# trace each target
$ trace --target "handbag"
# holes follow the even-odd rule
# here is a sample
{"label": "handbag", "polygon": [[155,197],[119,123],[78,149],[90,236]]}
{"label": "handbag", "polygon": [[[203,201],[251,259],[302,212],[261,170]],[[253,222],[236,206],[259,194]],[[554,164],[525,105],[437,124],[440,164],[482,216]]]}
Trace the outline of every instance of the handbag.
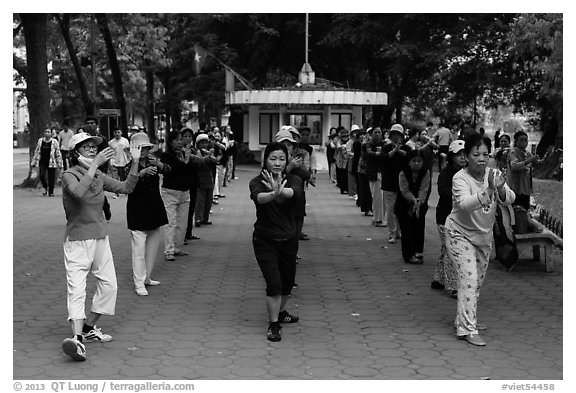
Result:
{"label": "handbag", "polygon": [[514,232],[517,234],[524,234],[530,232],[530,229],[528,217],[528,213],[524,207],[520,206],[515,206],[514,209],[515,221]]}
{"label": "handbag", "polygon": [[498,204],[496,211],[496,217],[493,229],[494,239],[495,245],[496,259],[501,262],[505,268],[510,269],[514,266],[518,259],[519,255],[516,244],[516,240],[513,232],[511,229],[511,219],[510,214],[506,207]]}

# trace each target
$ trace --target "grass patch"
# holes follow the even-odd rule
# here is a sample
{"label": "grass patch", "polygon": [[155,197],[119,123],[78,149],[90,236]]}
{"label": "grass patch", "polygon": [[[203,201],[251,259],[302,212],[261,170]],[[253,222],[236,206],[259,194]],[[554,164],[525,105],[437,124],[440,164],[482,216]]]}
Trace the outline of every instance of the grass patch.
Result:
{"label": "grass patch", "polygon": [[543,208],[549,211],[552,215],[558,219],[563,220],[563,182],[554,180],[537,179],[533,178],[533,196],[537,204],[541,204]]}

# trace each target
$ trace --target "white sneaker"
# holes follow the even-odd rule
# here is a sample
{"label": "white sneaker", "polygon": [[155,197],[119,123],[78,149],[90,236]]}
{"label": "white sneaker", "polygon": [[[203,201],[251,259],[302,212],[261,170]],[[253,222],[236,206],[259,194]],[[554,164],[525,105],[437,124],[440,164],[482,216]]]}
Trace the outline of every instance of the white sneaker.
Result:
{"label": "white sneaker", "polygon": [[142,296],[147,296],[148,294],[148,292],[146,288],[138,288],[134,291],[136,291],[137,295]]}
{"label": "white sneaker", "polygon": [[388,240],[389,243],[394,244],[396,241],[396,236],[394,235],[389,235]]}
{"label": "white sneaker", "polygon": [[157,286],[161,284],[161,282],[159,281],[154,280],[150,279],[146,281],[145,280],[145,285],[150,286]]}
{"label": "white sneaker", "polygon": [[84,345],[78,340],[74,337],[75,338],[66,338],[62,343],[62,349],[64,353],[72,358],[76,361],[86,361],[86,350]]}
{"label": "white sneaker", "polygon": [[90,332],[86,333],[82,333],[83,339],[83,341],[88,342],[107,342],[112,341],[112,336],[107,334],[102,333],[100,329],[98,327],[94,326],[92,330]]}

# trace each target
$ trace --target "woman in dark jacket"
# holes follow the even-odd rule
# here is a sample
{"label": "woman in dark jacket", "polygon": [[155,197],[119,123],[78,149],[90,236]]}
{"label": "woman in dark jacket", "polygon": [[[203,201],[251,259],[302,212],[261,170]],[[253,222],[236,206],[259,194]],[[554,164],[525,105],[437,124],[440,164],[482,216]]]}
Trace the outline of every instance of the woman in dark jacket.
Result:
{"label": "woman in dark jacket", "polygon": [[138,174],[139,180],[133,192],[129,194],[126,207],[128,228],[131,232],[132,259],[133,275],[136,293],[140,296],[149,295],[146,286],[160,285],[160,281],[151,280],[151,274],[154,267],[162,236],[161,227],[169,222],[159,189],[159,173],[167,172],[169,169],[167,165],[162,163],[150,154],[150,150],[154,145],[150,143],[147,133],[140,132],[132,135],[131,140],[135,145],[141,147],[141,154],[138,165]]}
{"label": "woman in dark jacket", "polygon": [[428,209],[429,182],[430,171],[423,166],[423,159],[421,150],[413,150],[408,153],[406,167],[400,173],[398,179],[400,191],[396,200],[394,208],[394,213],[397,217],[401,232],[401,238],[402,254],[406,263],[420,264],[423,263],[423,254],[425,227],[425,216]]}
{"label": "woman in dark jacket", "polygon": [[166,141],[166,151],[162,155],[161,162],[169,168],[164,175],[162,184],[161,193],[163,201],[169,221],[165,228],[164,244],[166,261],[175,261],[175,256],[187,255],[189,254],[181,249],[184,239],[188,211],[190,199],[189,191],[190,187],[190,174],[191,170],[190,157],[191,153],[190,148],[182,148],[182,137],[179,131],[174,130],[168,133]]}
{"label": "woman in dark jacket", "polygon": [[446,236],[445,222],[452,209],[452,179],[454,175],[466,165],[466,159],[464,151],[464,140],[455,140],[449,146],[449,150],[447,160],[447,165],[443,168],[439,174],[437,183],[439,198],[436,210],[436,221],[440,237],[441,245],[440,255],[437,261],[434,275],[434,279],[431,284],[431,288],[449,291],[453,297],[457,297],[457,274],[447,253],[445,244]]}

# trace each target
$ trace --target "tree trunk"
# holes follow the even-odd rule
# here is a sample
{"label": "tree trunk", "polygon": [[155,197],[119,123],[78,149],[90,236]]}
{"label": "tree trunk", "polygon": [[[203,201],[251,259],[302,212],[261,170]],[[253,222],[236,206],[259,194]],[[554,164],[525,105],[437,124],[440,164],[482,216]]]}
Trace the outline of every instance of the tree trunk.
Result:
{"label": "tree trunk", "polygon": [[93,111],[94,109],[94,104],[90,98],[84,76],[82,72],[80,63],[78,59],[76,50],[70,36],[69,30],[70,22],[70,14],[64,14],[61,16],[57,14],[56,16],[63,35],[77,79],[84,107],[87,115],[94,115]]}
{"label": "tree trunk", "polygon": [[[30,122],[30,140],[29,155],[31,160],[36,146],[36,142],[41,136],[45,127],[49,125],[50,119],[50,94],[48,82],[48,73],[47,64],[48,62],[46,44],[47,30],[47,14],[40,14],[22,13],[20,16],[23,26],[26,48],[27,71],[26,83],[27,87],[26,92],[28,103]],[[30,168],[28,176],[20,186],[23,187],[36,187],[38,180],[37,178],[32,179],[32,168]]]}
{"label": "tree trunk", "polygon": [[151,68],[147,67],[145,72],[146,84],[146,126],[147,132],[151,140],[155,140],[154,108],[154,73]]}
{"label": "tree trunk", "polygon": [[108,19],[106,14],[95,14],[96,19],[103,36],[105,42],[108,59],[113,78],[116,99],[117,105],[120,110],[119,128],[122,130],[122,134],[127,138],[127,117],[125,97],[124,98],[122,76],[114,45],[108,25]]}

